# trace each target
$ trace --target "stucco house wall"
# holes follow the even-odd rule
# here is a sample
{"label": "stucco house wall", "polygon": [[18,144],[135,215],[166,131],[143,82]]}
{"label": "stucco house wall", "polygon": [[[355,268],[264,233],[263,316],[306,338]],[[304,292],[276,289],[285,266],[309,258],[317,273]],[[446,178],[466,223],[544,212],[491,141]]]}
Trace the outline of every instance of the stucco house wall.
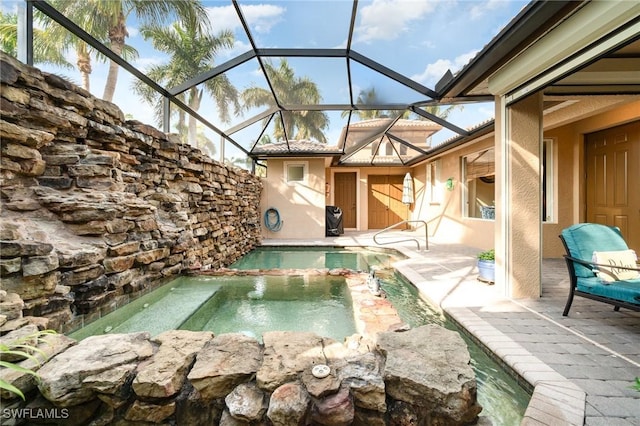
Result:
{"label": "stucco house wall", "polygon": [[[453,149],[413,167],[366,167],[336,168],[326,167],[326,159],[288,159],[268,160],[269,173],[264,183],[262,198],[262,215],[269,206],[278,209],[284,223],[281,231],[276,233],[263,229],[263,236],[269,238],[323,238],[325,229],[325,205],[334,205],[333,187],[326,195],[325,182],[331,185],[335,172],[355,172],[357,176],[357,230],[368,230],[368,183],[370,175],[403,175],[409,171],[413,177],[415,201],[408,216],[413,220],[424,220],[428,225],[429,235],[443,241],[468,245],[483,250],[493,247],[495,221],[464,216],[463,199],[464,186],[461,163],[462,157],[494,146],[494,133],[489,133],[472,142]],[[563,228],[584,220],[585,212],[584,153],[584,136],[589,133],[623,124],[640,118],[640,101],[630,97],[601,97],[581,102],[544,114],[544,138],[553,140],[554,158],[554,179],[555,203],[552,220],[542,224],[543,257],[560,257],[565,252],[558,236]],[[309,165],[309,181],[304,184],[287,185],[284,174],[286,161],[306,161]],[[437,162],[436,182],[433,188],[427,177],[430,162]],[[446,183],[450,177],[454,181],[453,189],[447,189]],[[495,194],[497,206],[499,194]]]}
{"label": "stucco house wall", "polygon": [[[557,220],[543,225],[543,257],[561,257],[565,251],[558,236],[563,229],[575,223],[585,221],[585,194],[586,190],[584,178],[585,170],[585,135],[640,119],[640,101],[632,101],[620,106],[553,128],[544,131],[544,137],[555,141],[557,148],[557,168],[556,173],[557,195]],[[549,122],[554,123],[559,117],[550,117],[545,123]],[[607,102],[604,97],[600,102]],[[574,112],[577,116],[580,111]]]}
{"label": "stucco house wall", "polygon": [[[294,159],[270,159],[267,164],[268,168],[267,176],[263,181],[263,190],[261,198],[262,235],[265,238],[286,239],[284,238],[297,239],[323,238],[325,234],[325,164],[323,158],[296,158]],[[303,164],[307,167],[304,180],[300,182],[287,182],[286,173],[286,166],[291,163]],[[270,208],[276,209],[279,213],[282,224],[280,231],[276,232],[271,231],[265,226],[264,219],[265,211]]]}
{"label": "stucco house wall", "polygon": [[[579,103],[573,108],[569,107],[547,115],[544,120],[545,129],[543,138],[553,140],[555,153],[554,179],[555,185],[555,208],[552,221],[543,223],[543,257],[561,257],[564,253],[564,249],[558,236],[562,229],[585,219],[585,211],[584,154],[584,138],[586,134],[626,123],[640,118],[640,101],[628,101],[622,105],[610,107],[603,107],[612,100],[611,99],[592,100],[588,108]],[[494,231],[494,221],[477,218],[463,217],[463,188],[461,162],[463,156],[491,147],[494,143],[494,134],[491,133],[473,142],[447,152],[413,168],[412,173],[416,187],[417,200],[412,213],[412,218],[424,220],[428,223],[430,235],[447,242],[458,243],[484,249],[493,247]],[[433,199],[427,177],[428,163],[438,161],[438,176],[437,187],[439,195]],[[447,190],[444,185],[451,176],[454,181],[454,190]],[[592,111],[604,108],[606,111],[598,113]],[[573,116],[575,121],[564,119]]]}
{"label": "stucco house wall", "polygon": [[[465,156],[484,149],[494,147],[493,134],[489,134],[472,143],[447,152],[441,156],[430,159],[427,163],[422,164],[413,168],[414,183],[417,195],[412,217],[427,222],[430,236],[436,237],[442,241],[465,244],[483,249],[492,248],[494,226],[493,221],[479,218],[464,217],[462,204],[464,186],[462,181],[461,158]],[[427,170],[429,162],[437,162],[437,171],[435,184],[433,189],[436,193],[432,195],[432,186],[427,179]],[[453,181],[453,189],[446,189],[446,182],[450,177]]]}

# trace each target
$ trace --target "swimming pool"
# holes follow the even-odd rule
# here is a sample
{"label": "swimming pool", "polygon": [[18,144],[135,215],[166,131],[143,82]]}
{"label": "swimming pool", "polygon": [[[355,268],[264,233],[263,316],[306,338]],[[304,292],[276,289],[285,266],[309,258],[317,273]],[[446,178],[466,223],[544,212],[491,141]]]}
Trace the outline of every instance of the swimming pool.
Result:
{"label": "swimming pool", "polygon": [[[305,275],[283,276],[269,276],[267,269],[323,269],[346,268],[363,271],[375,266],[383,288],[404,322],[413,327],[433,323],[458,331],[456,326],[422,300],[416,288],[393,269],[392,264],[403,257],[396,252],[387,250],[335,247],[322,248],[312,247],[269,247],[254,250],[230,267],[240,270],[264,270],[265,274],[214,277],[204,276],[181,277],[71,334],[72,338],[81,339],[90,335],[117,332],[149,331],[153,336],[167,329],[211,330],[217,333],[240,331],[258,338],[266,329],[308,331],[339,340],[354,333],[351,302],[342,277]],[[478,385],[478,400],[484,408],[481,415],[489,417],[497,425],[519,425],[530,398],[529,394],[487,354],[464,334],[460,333],[468,345]]]}
{"label": "swimming pool", "polygon": [[345,268],[357,271],[369,271],[372,266],[380,268],[391,268],[394,262],[405,257],[394,251],[356,247],[261,247],[253,250],[231,265],[230,269],[248,270],[255,269],[324,269]]}
{"label": "swimming pool", "polygon": [[261,341],[263,332],[276,330],[287,331],[312,331],[322,336],[334,338],[339,341],[357,332],[354,321],[350,294],[343,276],[277,275],[254,275],[250,276],[197,276],[181,277],[72,333],[70,337],[81,340],[89,336],[110,333],[127,333],[147,331],[153,336],[167,330],[176,329],[199,331],[211,331],[217,334],[232,332],[242,332]]}

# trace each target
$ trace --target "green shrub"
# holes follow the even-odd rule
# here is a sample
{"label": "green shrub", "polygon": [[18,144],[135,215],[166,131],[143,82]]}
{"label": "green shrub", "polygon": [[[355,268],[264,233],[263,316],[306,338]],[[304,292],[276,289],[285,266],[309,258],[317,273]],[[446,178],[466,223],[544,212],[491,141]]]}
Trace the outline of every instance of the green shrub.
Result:
{"label": "green shrub", "polygon": [[491,261],[495,261],[495,253],[494,249],[491,249],[486,251],[480,252],[477,256],[478,260]]}
{"label": "green shrub", "polygon": [[[39,366],[46,361],[46,354],[37,347],[44,337],[50,335],[57,333],[53,330],[43,330],[23,337],[7,344],[0,343],[0,366],[24,373],[33,375],[37,379],[39,379],[38,373],[18,365],[19,361],[11,362],[2,360],[8,355],[13,355],[25,359],[31,359]],[[24,394],[16,387],[0,378],[0,388],[12,392],[25,400]],[[36,344],[32,345],[26,342],[32,342],[35,338]],[[39,357],[33,354],[39,354]]]}

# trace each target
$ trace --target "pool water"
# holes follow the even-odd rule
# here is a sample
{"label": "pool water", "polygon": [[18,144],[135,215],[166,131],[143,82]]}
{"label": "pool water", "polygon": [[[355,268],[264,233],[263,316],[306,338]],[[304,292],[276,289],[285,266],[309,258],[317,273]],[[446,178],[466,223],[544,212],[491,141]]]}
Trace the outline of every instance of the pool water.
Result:
{"label": "pool water", "polygon": [[453,323],[436,311],[419,296],[418,290],[399,274],[394,271],[390,270],[381,272],[381,286],[403,320],[412,327],[416,327],[427,324],[438,324],[444,327],[458,332],[467,344],[471,357],[471,365],[476,375],[478,391],[478,399],[483,408],[481,415],[491,418],[494,425],[520,425],[531,395],[510,375],[480,347],[474,342]]}
{"label": "pool water", "polygon": [[369,271],[371,266],[382,267],[391,267],[394,262],[402,258],[402,255],[393,252],[361,248],[337,247],[262,247],[253,250],[228,267],[241,270],[262,269],[324,269],[345,268],[358,271]]}
{"label": "pool water", "polygon": [[72,333],[70,337],[80,340],[92,335],[111,333],[127,333],[147,331],[153,336],[170,329],[177,329],[197,331],[211,331],[217,334],[232,332],[242,332],[261,341],[263,332],[276,330],[287,331],[312,331],[322,336],[333,338],[340,341],[356,332],[350,293],[344,277],[299,275],[295,276],[219,276],[213,277],[199,276],[181,277]]}
{"label": "pool water", "polygon": [[343,277],[319,276],[265,276],[235,277],[211,277],[212,282],[221,283],[221,290],[217,296],[212,298],[195,312],[179,328],[193,331],[208,330],[218,334],[232,332],[242,332],[261,341],[263,332],[276,330],[297,331],[309,331],[341,341],[347,336],[356,333],[349,290]]}
{"label": "pool water", "polygon": [[[240,276],[199,276],[181,277],[69,335],[79,340],[91,335],[147,331],[154,335],[170,329],[209,330],[215,333],[242,332],[260,340],[263,332],[273,330],[310,331],[341,341],[355,331],[350,295],[343,277],[305,275],[301,276],[244,275]],[[346,268],[363,271],[375,267],[383,289],[403,320],[412,327],[434,323],[456,331],[460,330],[421,298],[417,289],[393,269],[392,264],[403,257],[394,251],[328,247],[284,248],[258,248],[229,267],[244,270],[257,269],[291,269]],[[461,332],[469,348],[478,386],[478,399],[483,408],[481,415],[489,417],[495,425],[520,425],[530,398],[529,394],[481,348]]]}

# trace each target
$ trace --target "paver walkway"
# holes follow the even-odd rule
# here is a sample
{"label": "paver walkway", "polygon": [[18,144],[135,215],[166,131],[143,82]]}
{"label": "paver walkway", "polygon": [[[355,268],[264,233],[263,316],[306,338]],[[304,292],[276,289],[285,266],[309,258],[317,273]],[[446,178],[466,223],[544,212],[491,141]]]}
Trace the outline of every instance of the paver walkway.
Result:
{"label": "paver walkway", "polygon": [[[522,425],[640,425],[640,392],[631,389],[635,377],[640,377],[640,313],[622,309],[617,313],[611,305],[576,297],[568,317],[562,316],[569,285],[566,268],[563,259],[543,259],[542,298],[514,300],[503,297],[497,287],[478,281],[474,258],[479,249],[430,240],[428,251],[418,249],[415,243],[406,241],[398,244],[389,244],[384,247],[397,249],[408,257],[394,266],[418,288],[423,296],[440,308],[497,356],[535,390]],[[341,236],[312,240],[264,240],[263,245],[352,245],[375,246],[371,232],[348,232]],[[404,231],[390,234],[384,241],[399,237],[413,236],[424,239],[424,233]]]}

